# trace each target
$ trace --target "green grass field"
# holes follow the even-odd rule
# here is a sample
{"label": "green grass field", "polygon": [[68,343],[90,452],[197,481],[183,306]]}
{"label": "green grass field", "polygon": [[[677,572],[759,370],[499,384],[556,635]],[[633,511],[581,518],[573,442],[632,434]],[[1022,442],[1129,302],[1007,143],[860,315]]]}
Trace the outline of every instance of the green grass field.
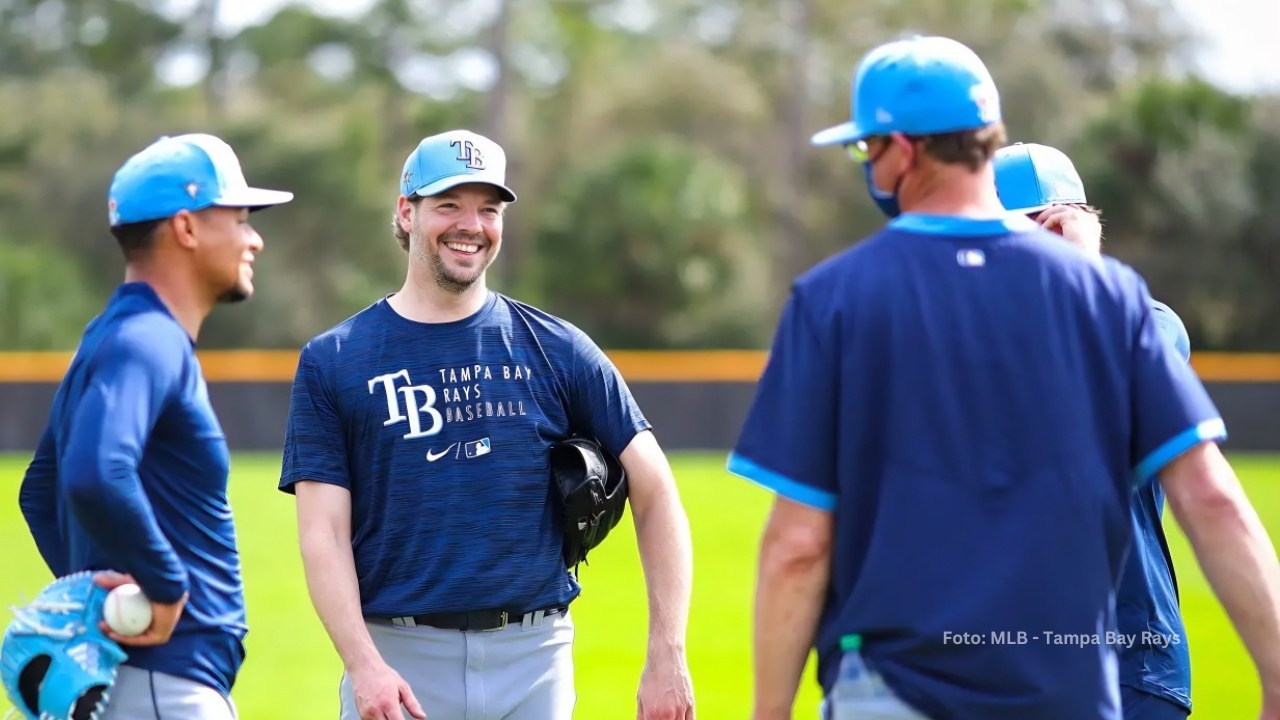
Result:
{"label": "green grass field", "polygon": [[[233,695],[244,719],[335,719],[340,665],[308,601],[297,549],[293,500],[277,492],[278,456],[240,454],[235,457],[232,486],[249,603],[248,658]],[[770,498],[767,493],[724,472],[721,454],[679,455],[673,459],[695,540],[695,587],[688,649],[700,717],[715,720],[748,717],[750,695],[750,621],[757,543]],[[633,534],[626,521],[581,574],[585,592],[573,608],[578,629],[575,653],[579,701],[576,717],[590,720],[631,717],[644,651],[647,619],[644,586]],[[1243,648],[1200,573],[1181,533],[1170,517],[1169,532],[1177,566],[1193,658],[1195,717],[1200,720],[1246,720],[1257,715],[1260,707],[1258,684]],[[34,596],[48,579],[13,499],[27,457],[0,457],[0,477],[6,478],[10,499],[0,506],[0,544],[6,557],[0,583],[0,601],[11,603]],[[1234,456],[1234,464],[1274,538],[1280,538],[1280,458]],[[794,710],[797,718],[816,718],[818,693],[810,675]]]}

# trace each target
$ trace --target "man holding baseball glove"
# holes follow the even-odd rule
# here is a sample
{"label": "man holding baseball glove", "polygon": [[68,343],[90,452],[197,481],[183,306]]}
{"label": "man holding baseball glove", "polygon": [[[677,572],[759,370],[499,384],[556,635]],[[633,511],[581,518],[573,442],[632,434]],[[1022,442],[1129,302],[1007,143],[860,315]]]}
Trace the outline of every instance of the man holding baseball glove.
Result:
{"label": "man holding baseball glove", "polygon": [[[638,719],[693,720],[693,700],[684,647],[692,568],[689,529],[667,461],[619,372],[580,329],[533,307],[487,289],[485,271],[501,248],[504,212],[517,197],[505,184],[505,151],[490,139],[461,129],[425,138],[405,162],[392,228],[408,260],[405,286],[305,345],[293,389],[280,489],[296,495],[302,556],[313,602],[345,666],[340,691],[342,720],[502,718],[506,720],[568,720],[574,707],[571,604],[580,588],[568,571],[617,519],[623,497],[619,482],[601,482],[624,471],[649,593],[649,650],[638,693]],[[584,480],[597,492],[571,499]],[[610,454],[620,458],[620,468],[607,469]]]}
{"label": "man holding baseball glove", "polygon": [[[233,149],[216,137],[196,134],[162,138],[132,157],[116,173],[109,194],[110,227],[127,260],[125,278],[101,314],[90,323],[54,400],[48,424],[22,483],[18,502],[40,553],[56,580],[27,606],[16,609],[0,652],[0,676],[16,708],[28,718],[228,720],[236,716],[229,694],[244,656],[245,612],[240,567],[227,488],[229,453],[193,348],[202,322],[217,303],[248,299],[253,291],[251,263],[264,244],[248,221],[249,211],[290,201],[292,194],[248,187]],[[142,609],[122,595],[109,601],[107,590],[136,582],[150,605]],[[102,608],[117,601],[123,613],[108,627]]]}

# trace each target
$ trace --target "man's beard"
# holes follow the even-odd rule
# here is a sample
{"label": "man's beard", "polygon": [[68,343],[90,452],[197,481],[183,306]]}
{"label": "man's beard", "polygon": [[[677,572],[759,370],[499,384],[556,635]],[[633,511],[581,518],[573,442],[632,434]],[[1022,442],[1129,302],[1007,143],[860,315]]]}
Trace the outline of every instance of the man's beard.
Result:
{"label": "man's beard", "polygon": [[249,299],[253,292],[238,281],[237,283],[220,295],[217,300],[218,303],[232,304],[241,302]]}
{"label": "man's beard", "polygon": [[[458,232],[453,232],[440,236],[432,249],[426,238],[420,235],[417,239],[419,259],[427,260],[431,268],[433,277],[440,288],[451,294],[460,295],[475,284],[483,275],[492,260],[487,243],[483,235]],[[442,257],[446,242],[460,242],[477,244],[480,248],[477,253],[481,262],[480,267],[466,275],[462,275],[447,266]]]}

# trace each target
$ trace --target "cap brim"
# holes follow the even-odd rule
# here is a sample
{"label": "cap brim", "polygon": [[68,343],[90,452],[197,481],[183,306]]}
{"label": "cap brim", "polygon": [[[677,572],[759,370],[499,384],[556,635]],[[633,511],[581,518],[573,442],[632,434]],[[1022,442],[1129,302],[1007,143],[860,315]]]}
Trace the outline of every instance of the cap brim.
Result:
{"label": "cap brim", "polygon": [[485,184],[498,188],[503,201],[509,203],[515,203],[517,198],[514,192],[504,185],[472,175],[460,175],[446,178],[436,181],[416,190],[413,194],[419,197],[428,197],[442,193],[452,188],[467,184]]}
{"label": "cap brim", "polygon": [[815,146],[843,145],[863,139],[862,131],[851,121],[816,132],[811,138],[811,144]]}
{"label": "cap brim", "polygon": [[1054,203],[1046,203],[1036,206],[1021,208],[1009,208],[1007,212],[1023,215],[1028,215],[1041,212],[1051,207]]}
{"label": "cap brim", "polygon": [[255,188],[242,188],[225,193],[212,204],[221,207],[260,209],[290,202],[295,197],[292,192]]}

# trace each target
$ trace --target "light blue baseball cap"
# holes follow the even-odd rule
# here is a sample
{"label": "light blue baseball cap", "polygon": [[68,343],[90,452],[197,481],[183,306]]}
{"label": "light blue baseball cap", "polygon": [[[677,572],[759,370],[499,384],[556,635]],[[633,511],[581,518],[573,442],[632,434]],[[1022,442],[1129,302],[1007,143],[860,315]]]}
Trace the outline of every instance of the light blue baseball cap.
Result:
{"label": "light blue baseball cap", "polygon": [[1001,108],[997,88],[986,66],[970,48],[955,40],[936,36],[916,36],[877,46],[863,58],[853,78],[851,98],[851,120],[812,135],[811,143],[819,146],[842,145],[893,132],[916,136],[939,134],[980,128],[1001,121]]}
{"label": "light blue baseball cap", "polygon": [[405,197],[426,197],[436,195],[459,185],[470,183],[483,183],[493,185],[499,189],[505,202],[512,203],[516,201],[516,194],[505,185],[506,159],[505,152],[497,143],[479,134],[464,130],[453,130],[424,138],[406,160],[401,178],[401,195]]}
{"label": "light blue baseball cap", "polygon": [[244,177],[239,161],[231,147],[223,140],[209,134],[185,134],[163,137],[131,157],[117,170],[109,190],[108,206],[110,226],[114,226],[168,218],[183,210],[193,212],[216,206],[256,209],[287,203],[294,198],[290,192],[249,187]]}
{"label": "light blue baseball cap", "polygon": [[1056,204],[1087,204],[1083,182],[1070,158],[1059,150],[1045,145],[1017,143],[998,150],[993,159],[997,191],[1004,208],[1022,214],[1033,214]]}

